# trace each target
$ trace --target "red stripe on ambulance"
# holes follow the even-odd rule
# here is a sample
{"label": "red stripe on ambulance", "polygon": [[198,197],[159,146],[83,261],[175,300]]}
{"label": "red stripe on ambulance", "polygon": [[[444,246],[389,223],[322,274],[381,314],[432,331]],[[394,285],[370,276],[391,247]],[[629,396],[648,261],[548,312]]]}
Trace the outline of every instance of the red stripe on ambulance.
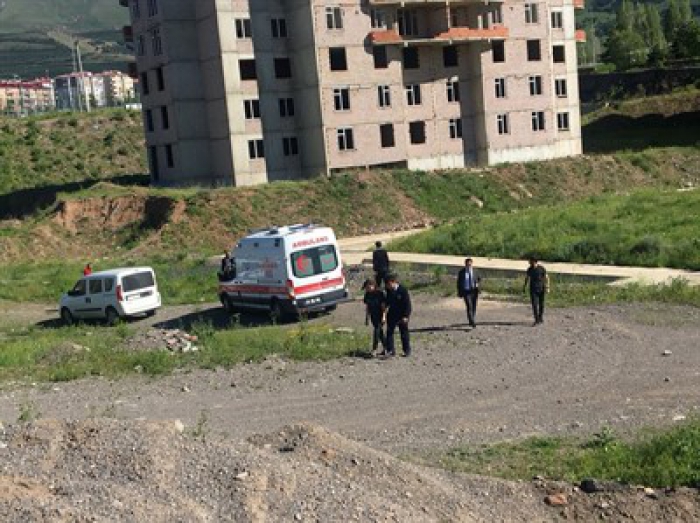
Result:
{"label": "red stripe on ambulance", "polygon": [[294,290],[296,294],[304,294],[325,289],[331,287],[342,285],[344,284],[344,278],[341,276],[333,279],[311,284],[295,287]]}

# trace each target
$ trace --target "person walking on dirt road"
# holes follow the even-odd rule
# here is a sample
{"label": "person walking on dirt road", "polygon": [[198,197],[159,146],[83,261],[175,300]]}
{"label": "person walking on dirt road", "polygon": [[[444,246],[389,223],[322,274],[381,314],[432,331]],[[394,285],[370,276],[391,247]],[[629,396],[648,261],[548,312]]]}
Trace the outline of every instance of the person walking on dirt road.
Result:
{"label": "person walking on dirt road", "polygon": [[410,295],[407,289],[399,283],[397,276],[390,274],[387,278],[387,320],[386,349],[383,355],[394,356],[395,352],[394,334],[397,327],[399,329],[404,356],[408,357],[411,353],[409,325],[410,317],[412,313],[412,307]]}
{"label": "person walking on dirt road", "polygon": [[386,338],[384,332],[384,326],[386,322],[386,296],[384,292],[378,288],[373,280],[367,279],[363,287],[365,292],[363,301],[366,307],[366,317],[371,322],[373,329],[373,339],[372,352],[375,353],[380,342],[385,353],[386,351]]}
{"label": "person walking on dirt road", "polygon": [[549,292],[550,286],[549,277],[545,268],[541,266],[536,258],[531,257],[529,261],[529,268],[527,269],[523,292],[527,289],[529,283],[530,296],[534,319],[534,325],[542,324],[545,306],[545,294]]}
{"label": "person walking on dirt road", "polygon": [[478,298],[480,290],[479,288],[481,279],[477,272],[473,269],[473,261],[470,257],[465,260],[465,267],[459,271],[457,281],[457,292],[459,297],[464,299],[469,325],[473,328],[477,327],[475,322]]}
{"label": "person walking on dirt road", "polygon": [[375,249],[372,256],[373,268],[375,275],[375,279],[376,287],[379,288],[386,284],[386,280],[390,270],[390,260],[387,251],[384,249],[381,241],[377,241],[375,244]]}

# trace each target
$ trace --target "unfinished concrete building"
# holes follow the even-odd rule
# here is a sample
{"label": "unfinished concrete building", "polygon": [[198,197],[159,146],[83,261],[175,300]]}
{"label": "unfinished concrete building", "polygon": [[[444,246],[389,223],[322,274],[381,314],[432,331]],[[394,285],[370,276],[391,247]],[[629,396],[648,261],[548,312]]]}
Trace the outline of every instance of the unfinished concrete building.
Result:
{"label": "unfinished concrete building", "polygon": [[246,185],[304,177],[361,167],[402,166],[412,169],[437,169],[544,159],[581,154],[576,45],[582,34],[575,29],[575,9],[583,7],[582,0],[517,1],[461,0],[119,0],[131,10],[132,26],[125,31],[134,42],[142,92],[147,145],[154,182],[169,185]]}

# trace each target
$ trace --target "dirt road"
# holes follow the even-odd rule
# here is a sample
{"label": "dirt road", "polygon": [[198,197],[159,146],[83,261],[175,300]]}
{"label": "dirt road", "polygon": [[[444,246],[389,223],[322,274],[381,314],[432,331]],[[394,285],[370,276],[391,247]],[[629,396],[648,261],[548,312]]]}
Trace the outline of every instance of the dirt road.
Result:
{"label": "dirt road", "polygon": [[[94,379],[0,392],[0,420],[16,420],[22,403],[34,402],[44,418],[79,419],[101,414],[124,419],[180,419],[189,426],[206,417],[209,429],[238,438],[276,430],[285,424],[309,420],[392,453],[455,445],[461,442],[487,442],[535,434],[590,433],[607,424],[620,432],[643,425],[667,425],[700,409],[700,311],[691,308],[652,306],[627,306],[550,310],[543,326],[533,328],[526,306],[482,301],[477,330],[466,328],[463,308],[457,300],[418,295],[413,325],[414,356],[389,360],[345,359],[323,363],[292,363],[273,358],[262,364],[241,365],[231,370],[183,372],[167,378],[151,379],[136,376],[117,381]],[[167,307],[154,324],[184,325],[201,318],[226,321],[218,307]],[[332,316],[315,320],[364,330],[361,305],[354,303],[343,306]],[[44,312],[36,310],[32,318],[39,321]],[[145,329],[149,323],[134,324]]]}

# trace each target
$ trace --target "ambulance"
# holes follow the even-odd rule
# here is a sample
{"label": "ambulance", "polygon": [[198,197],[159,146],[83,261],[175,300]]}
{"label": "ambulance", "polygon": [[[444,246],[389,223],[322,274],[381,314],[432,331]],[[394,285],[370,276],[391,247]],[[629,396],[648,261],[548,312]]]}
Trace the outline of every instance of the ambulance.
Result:
{"label": "ambulance", "polygon": [[219,274],[219,297],[224,308],[231,313],[241,309],[252,309],[269,312],[273,319],[319,311],[333,311],[338,304],[349,300],[349,296],[336,237],[331,228],[310,224],[275,227],[254,231],[242,239],[231,251],[232,269],[226,274]]}

